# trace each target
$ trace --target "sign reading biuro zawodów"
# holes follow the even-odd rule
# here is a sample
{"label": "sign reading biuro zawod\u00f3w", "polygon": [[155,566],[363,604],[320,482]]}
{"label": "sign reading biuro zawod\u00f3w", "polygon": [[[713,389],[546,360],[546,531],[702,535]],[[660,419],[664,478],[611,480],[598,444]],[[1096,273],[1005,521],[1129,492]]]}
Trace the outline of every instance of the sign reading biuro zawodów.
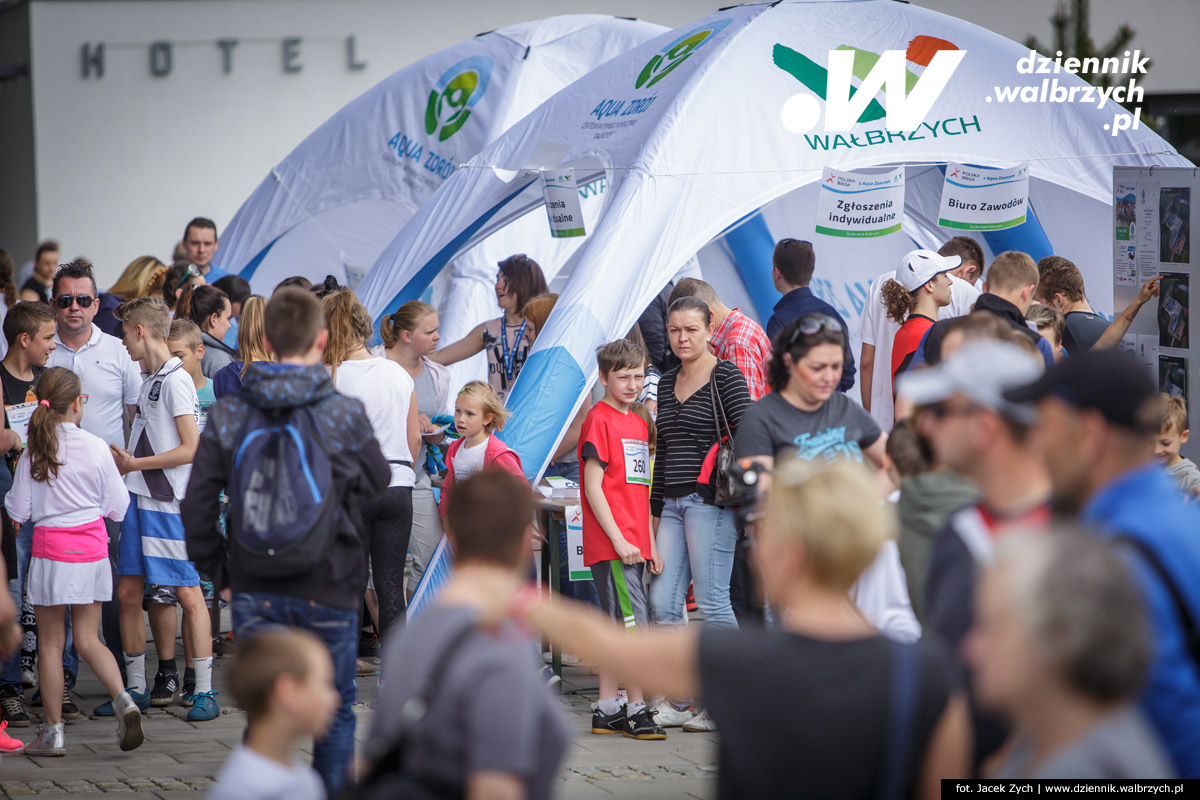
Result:
{"label": "sign reading biuro zawod\u00f3w", "polygon": [[1026,222],[1029,185],[1028,161],[1018,165],[1004,169],[973,167],[952,163],[947,164],[939,212],[939,225],[948,228],[977,231],[996,231],[1014,227]]}
{"label": "sign reading biuro zawod\u00f3w", "polygon": [[824,169],[817,205],[816,232],[824,235],[855,238],[884,236],[901,230],[904,204],[904,168],[854,172]]}
{"label": "sign reading biuro zawod\u00f3w", "polygon": [[542,170],[542,179],[547,213],[552,237],[557,238],[581,237],[586,235],[579,194],[573,170],[569,169]]}

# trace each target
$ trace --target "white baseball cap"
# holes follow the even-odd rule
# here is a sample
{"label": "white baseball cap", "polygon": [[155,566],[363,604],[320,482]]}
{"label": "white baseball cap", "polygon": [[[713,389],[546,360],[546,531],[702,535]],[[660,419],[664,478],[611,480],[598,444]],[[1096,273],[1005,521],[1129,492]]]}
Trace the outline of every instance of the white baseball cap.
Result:
{"label": "white baseball cap", "polygon": [[941,402],[960,392],[979,405],[993,410],[1019,423],[1029,424],[1036,420],[1036,409],[1032,403],[1007,400],[1005,391],[1036,381],[1045,369],[1042,360],[1012,343],[987,339],[967,342],[949,358],[935,366],[907,372],[899,377],[897,393],[919,406]]}
{"label": "white baseball cap", "polygon": [[917,290],[940,274],[957,268],[963,263],[960,255],[944,257],[931,250],[919,249],[910,252],[903,257],[896,271],[895,280],[910,292]]}

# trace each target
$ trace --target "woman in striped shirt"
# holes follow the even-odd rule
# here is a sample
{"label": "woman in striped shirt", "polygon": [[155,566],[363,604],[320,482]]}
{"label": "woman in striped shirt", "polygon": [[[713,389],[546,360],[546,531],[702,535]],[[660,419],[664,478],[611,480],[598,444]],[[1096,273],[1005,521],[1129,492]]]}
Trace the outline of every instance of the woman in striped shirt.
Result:
{"label": "woman in striped shirt", "polygon": [[720,405],[733,433],[750,401],[745,378],[732,362],[719,360],[707,347],[712,328],[708,306],[694,297],[678,298],[670,309],[667,329],[670,346],[682,365],[663,375],[658,388],[658,435],[651,498],[657,546],[665,564],[663,573],[653,579],[649,596],[656,624],[685,625],[684,602],[689,582],[694,584],[697,603],[708,626],[738,627],[730,605],[729,586],[737,535],[733,512],[713,505],[713,488],[698,482],[702,463],[718,439],[711,388],[715,384]]}

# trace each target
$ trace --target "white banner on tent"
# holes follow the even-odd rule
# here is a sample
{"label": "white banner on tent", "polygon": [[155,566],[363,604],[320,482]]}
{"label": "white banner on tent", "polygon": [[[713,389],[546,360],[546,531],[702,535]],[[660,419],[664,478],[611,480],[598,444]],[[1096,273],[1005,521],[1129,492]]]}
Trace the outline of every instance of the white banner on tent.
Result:
{"label": "white banner on tent", "polygon": [[573,169],[564,170],[542,170],[542,179],[551,236],[555,238],[584,237],[586,234],[580,198]]}
{"label": "white banner on tent", "polygon": [[903,217],[904,201],[904,167],[881,171],[849,171],[825,169],[818,198],[816,233],[840,237],[861,238],[882,236],[900,231]]}
{"label": "white banner on tent", "polygon": [[1023,224],[1026,220],[1029,190],[1029,172],[1028,161],[1015,166],[1001,169],[976,167],[953,163],[947,164],[939,212],[939,225],[948,228],[975,231],[991,231],[1007,229]]}

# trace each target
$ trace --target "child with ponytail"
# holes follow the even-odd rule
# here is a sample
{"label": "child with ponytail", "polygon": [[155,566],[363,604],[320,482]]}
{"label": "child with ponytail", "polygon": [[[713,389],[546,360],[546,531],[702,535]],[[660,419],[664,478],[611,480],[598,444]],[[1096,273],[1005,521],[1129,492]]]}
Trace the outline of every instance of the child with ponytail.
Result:
{"label": "child with ponytail", "polygon": [[33,546],[27,591],[39,624],[39,674],[45,723],[38,727],[36,740],[24,750],[30,756],[65,756],[62,714],[63,675],[60,667],[65,640],[65,616],[70,609],[75,646],[111,695],[118,724],[118,744],[122,750],[133,750],[142,743],[141,716],[134,699],[125,691],[116,660],[97,635],[102,603],[112,598],[112,578],[108,558],[108,541],[104,518],[123,521],[130,499],[106,442],[78,427],[88,397],[82,394],[79,378],[67,368],[53,367],[42,374],[36,386],[37,405],[29,421],[26,455],[19,461],[12,489],[4,500],[9,516],[19,524],[29,519],[33,524]]}

